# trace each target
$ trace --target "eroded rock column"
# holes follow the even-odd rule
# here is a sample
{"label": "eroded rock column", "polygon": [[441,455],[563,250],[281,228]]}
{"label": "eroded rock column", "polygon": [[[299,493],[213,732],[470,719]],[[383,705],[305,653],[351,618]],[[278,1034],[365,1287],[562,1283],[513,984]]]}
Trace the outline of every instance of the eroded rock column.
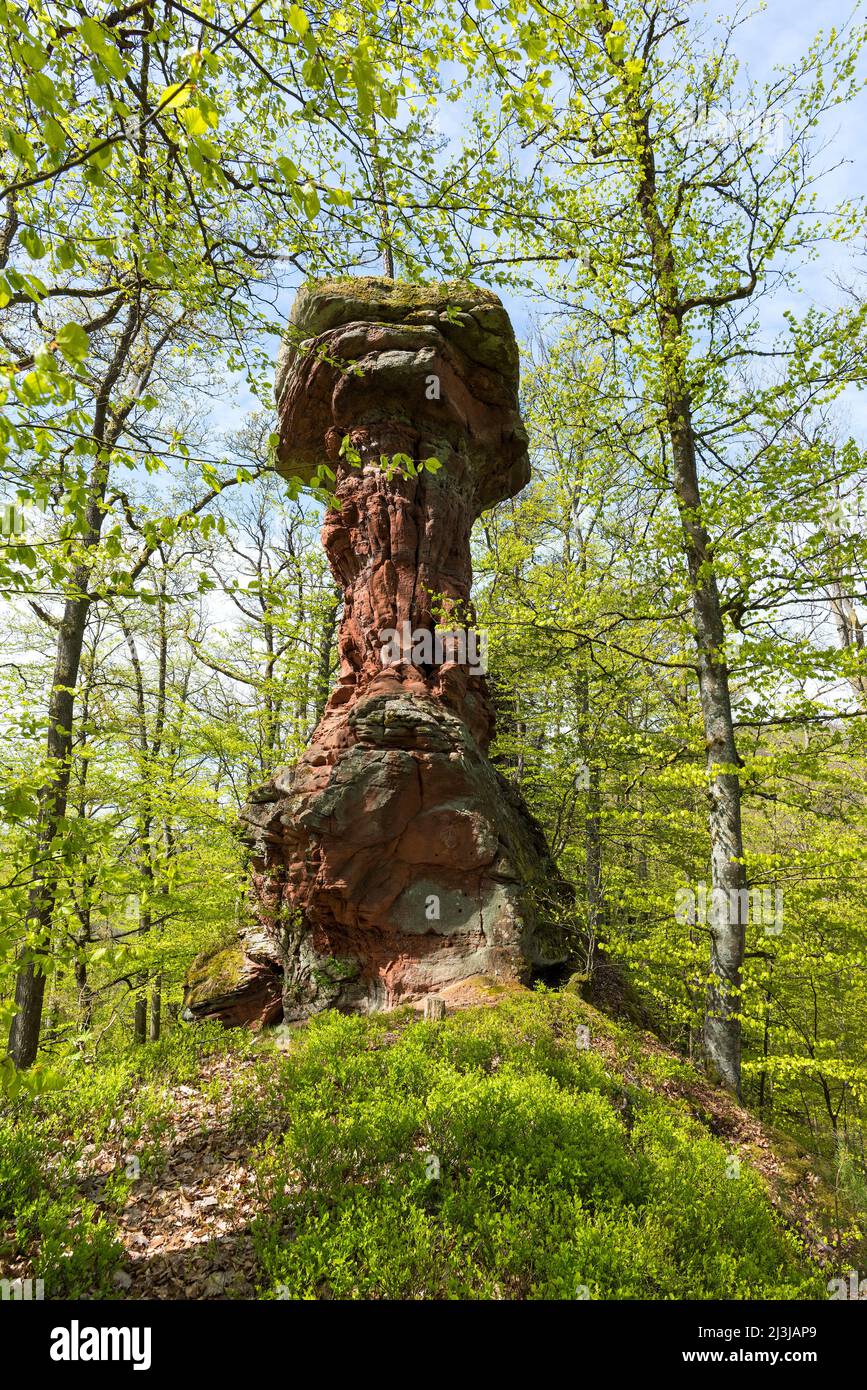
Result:
{"label": "eroded rock column", "polygon": [[[367,279],[324,282],[302,290],[296,301],[277,376],[281,472],[311,482],[324,464],[333,472],[336,504],[326,516],[321,539],[343,593],[339,678],[306,754],[253,795],[242,816],[252,853],[257,985],[265,967],[282,975],[282,1014],[291,1021],[328,1006],[364,1010],[397,1006],[481,973],[503,980],[526,979],[534,966],[565,959],[564,894],[541,832],[515,789],[498,774],[485,755],[493,732],[493,710],[471,635],[466,653],[455,639],[437,649],[435,632],[472,626],[470,530],[480,512],[519,491],[529,479],[526,439],[518,409],[518,353],[509,321],[496,296],[466,284],[429,288]],[[191,1012],[229,1017],[224,999],[212,1009],[201,978]],[[270,943],[270,963],[262,963],[262,939]]]}

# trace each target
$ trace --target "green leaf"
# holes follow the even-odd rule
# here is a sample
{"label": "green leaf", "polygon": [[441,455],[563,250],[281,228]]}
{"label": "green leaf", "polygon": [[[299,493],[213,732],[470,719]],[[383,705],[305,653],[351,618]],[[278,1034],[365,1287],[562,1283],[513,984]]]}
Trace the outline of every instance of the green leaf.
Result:
{"label": "green leaf", "polygon": [[46,254],[47,247],[34,229],[25,227],[19,230],[18,239],[32,259],[37,260],[42,259]]}
{"label": "green leaf", "polygon": [[333,206],[352,206],[354,202],[354,196],[352,192],[344,189],[328,189],[325,196],[328,203]]}
{"label": "green leaf", "polygon": [[49,115],[42,123],[41,128],[43,137],[50,150],[56,152],[65,146],[67,138],[66,133],[59,121],[53,116]]}
{"label": "green leaf", "polygon": [[28,140],[13,127],[4,125],[0,130],[0,134],[11,153],[32,169],[36,167],[36,157],[32,146]]}
{"label": "green leaf", "polygon": [[42,73],[31,73],[26,80],[26,86],[28,93],[35,104],[43,109],[50,110],[56,109],[57,103],[56,93],[54,84],[48,76]]}
{"label": "green leaf", "polygon": [[176,109],[189,103],[191,96],[191,90],[188,83],[181,82],[172,85],[164,89],[159,100],[159,105],[162,110],[171,110]]}
{"label": "green leaf", "polygon": [[80,27],[80,33],[85,44],[111,76],[122,80],[126,73],[126,66],[120,53],[109,34],[98,22],[88,17],[83,20]]}
{"label": "green leaf", "polygon": [[299,37],[303,37],[311,27],[308,19],[304,12],[299,6],[292,4],[289,8],[287,15],[287,19],[290,27]]}
{"label": "green leaf", "polygon": [[280,155],[275,161],[275,165],[282,176],[288,183],[294,183],[298,181],[299,175],[299,170],[293,161],[286,156]]}
{"label": "green leaf", "polygon": [[86,358],[89,348],[89,337],[87,333],[80,325],[71,322],[66,324],[58,331],[56,338],[58,347],[63,355],[72,365],[76,365]]}
{"label": "green leaf", "polygon": [[19,51],[23,60],[29,68],[38,73],[48,60],[47,52],[39,45],[31,42],[20,43]]}

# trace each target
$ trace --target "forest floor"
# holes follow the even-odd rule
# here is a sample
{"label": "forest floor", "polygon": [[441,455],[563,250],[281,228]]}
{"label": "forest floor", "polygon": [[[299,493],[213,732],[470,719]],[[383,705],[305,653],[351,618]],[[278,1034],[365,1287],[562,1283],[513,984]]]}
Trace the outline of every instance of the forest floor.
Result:
{"label": "forest floor", "polygon": [[[155,1178],[136,1181],[118,1220],[119,1233],[126,1253],[125,1265],[114,1276],[115,1285],[128,1299],[254,1297],[259,1263],[250,1231],[250,1220],[266,1208],[249,1151],[227,1124],[233,1088],[246,1063],[231,1055],[205,1058],[197,1084],[170,1087],[171,1109],[176,1118],[174,1137]],[[641,1058],[664,1062],[662,1067],[651,1067],[651,1089],[670,1100],[684,1102],[695,1119],[726,1146],[727,1152],[762,1174],[777,1210],[799,1229],[810,1252],[822,1261],[832,1255],[829,1194],[806,1153],[777,1133],[769,1132],[753,1114],[691,1069],[684,1070],[680,1060],[649,1033],[639,1035]],[[597,1030],[589,1038],[589,1048],[599,1054],[609,1071],[621,1071],[628,1083],[636,1079],[616,1040]],[[118,1160],[114,1144],[93,1155],[95,1169],[112,1171]],[[497,997],[465,991],[461,1006],[496,1004]]]}
{"label": "forest floor", "polygon": [[[142,1176],[132,1184],[127,1202],[118,1215],[118,1235],[125,1251],[125,1263],[113,1275],[113,1284],[124,1297],[148,1299],[254,1297],[258,1265],[249,1226],[262,1205],[247,1150],[225,1123],[233,1086],[247,1063],[232,1055],[204,1059],[197,1085],[180,1084],[169,1089],[175,1121],[173,1137],[153,1176]],[[115,1144],[107,1144],[93,1155],[93,1167],[99,1175],[111,1172],[123,1158]]]}
{"label": "forest floor", "polygon": [[[113,1254],[84,1296],[129,1299],[238,1299],[267,1296],[568,1297],[576,1278],[598,1296],[664,1296],[695,1297],[784,1296],[812,1277],[810,1297],[853,1258],[854,1226],[811,1156],[717,1089],[648,1032],[612,1021],[573,995],[495,989],[483,980],[441,1024],[421,1023],[411,1010],[364,1020],[338,1017],[258,1035],[187,1029],[153,1049],[144,1077],[112,1071],[117,1097],[98,1112],[90,1096],[65,1117],[62,1099],[52,1122],[55,1141],[73,1153],[77,1190],[71,1245],[94,1223],[112,1230]],[[35,1224],[32,1239],[20,1241],[10,1275],[50,1277]],[[552,1229],[550,1243],[519,1250],[543,1218]],[[417,1166],[442,1153],[443,1178],[432,1185]],[[426,1241],[439,1251],[434,1265],[418,1251]],[[660,1252],[660,1233],[671,1231],[672,1248]],[[575,1245],[576,1220],[587,1226]]]}

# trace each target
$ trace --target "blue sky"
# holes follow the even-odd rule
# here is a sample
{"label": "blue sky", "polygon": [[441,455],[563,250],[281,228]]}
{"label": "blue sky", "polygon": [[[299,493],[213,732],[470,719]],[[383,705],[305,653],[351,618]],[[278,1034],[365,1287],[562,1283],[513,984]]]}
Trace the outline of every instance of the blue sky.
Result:
{"label": "blue sky", "polygon": [[[766,76],[774,64],[793,60],[806,49],[819,29],[841,28],[856,8],[852,0],[769,0],[765,10],[741,31],[743,42],[743,60],[757,76]],[[826,135],[832,142],[826,154],[828,163],[841,163],[829,175],[825,185],[828,205],[847,197],[862,196],[867,192],[867,93],[863,89],[851,104],[838,113],[828,126]],[[832,281],[836,258],[832,257],[807,271],[804,277],[805,296],[822,303],[833,302],[837,294]],[[867,433],[867,399],[864,394],[851,390],[840,400],[839,413],[849,427],[863,442]],[[862,251],[859,258],[862,271],[867,267],[867,259]],[[797,307],[804,308],[803,299]]]}
{"label": "blue sky", "polygon": [[[819,29],[843,26],[853,11],[853,0],[767,0],[740,29],[735,49],[752,76],[760,80],[770,76],[773,66],[793,61],[806,50]],[[827,164],[838,164],[823,185],[827,207],[848,196],[863,194],[867,189],[867,93],[862,91],[853,103],[834,116],[824,133],[831,143],[824,157]],[[769,331],[782,324],[784,311],[791,307],[802,313],[811,301],[825,305],[839,297],[832,280],[836,272],[851,280],[851,250],[838,254],[832,247],[817,265],[808,267],[803,276],[803,293],[795,299],[778,298],[768,306],[766,324]],[[236,429],[244,414],[256,404],[240,382],[215,411],[214,422],[217,431]],[[519,337],[526,337],[539,308],[531,300],[503,294]],[[842,409],[852,429],[867,435],[867,401],[853,391],[846,398]],[[445,133],[455,133],[460,119],[460,104],[444,109],[441,127]],[[708,15],[730,13],[735,1],[730,6],[708,3]],[[281,309],[287,312],[292,295],[281,296]]]}

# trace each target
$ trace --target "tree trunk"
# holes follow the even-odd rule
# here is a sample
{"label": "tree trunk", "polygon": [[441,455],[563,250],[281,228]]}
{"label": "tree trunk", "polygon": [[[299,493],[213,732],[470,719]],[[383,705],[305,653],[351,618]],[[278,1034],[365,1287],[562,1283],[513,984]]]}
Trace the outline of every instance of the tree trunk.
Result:
{"label": "tree trunk", "polygon": [[147,1040],[147,1012],[146,977],[139,976],[140,989],[135,1001],[134,1020],[134,1040],[136,1044],[144,1045]]}
{"label": "tree trunk", "polygon": [[723,620],[709,537],[701,519],[701,501],[689,400],[683,395],[669,412],[675,487],[681,519],[687,565],[692,587],[699,694],[707,755],[712,894],[710,900],[710,972],[703,1035],[706,1065],[712,1077],[740,1096],[741,1033],[739,1011],[748,899],[742,834],[739,759],[732,716]]}
{"label": "tree trunk", "polygon": [[74,970],[79,1018],[79,1028],[82,1033],[90,1032],[92,1025],[94,996],[88,982],[88,973],[86,961],[76,961]]}
{"label": "tree trunk", "polygon": [[[25,929],[34,944],[22,950],[15,992],[16,1011],[10,1030],[9,1051],[16,1069],[27,1068],[35,1061],[39,1044],[45,988],[44,962],[49,946],[57,892],[58,872],[55,857],[55,841],[62,836],[69,792],[75,695],[91,600],[89,592],[91,565],[83,562],[76,566],[58,630],[53,677],[48,712],[47,750],[50,766],[49,778],[40,793],[34,857],[34,880],[29,899]],[[109,452],[118,438],[130,406],[126,405],[109,422],[111,395],[123,370],[140,325],[140,307],[137,300],[131,305],[123,331],[95,401],[92,437],[99,449],[89,478],[83,546],[86,555],[99,545],[105,512],[104,504],[109,474]]]}
{"label": "tree trunk", "polygon": [[585,822],[585,851],[588,951],[588,974],[592,976],[599,959],[598,935],[604,908],[602,880],[601,797],[598,768],[592,766],[589,770]]}
{"label": "tree trunk", "polygon": [[652,253],[658,322],[663,402],[672,455],[674,492],[680,516],[684,553],[691,585],[699,694],[707,758],[711,860],[710,967],[703,1035],[706,1065],[711,1076],[739,1096],[741,1041],[739,1011],[747,899],[742,837],[739,765],[731,707],[723,618],[713,562],[713,548],[703,520],[683,325],[684,311],[673,242],[658,201],[654,152],[648,112],[640,108],[627,82],[640,170],[638,204]]}
{"label": "tree trunk", "polygon": [[36,871],[29,897],[26,928],[35,945],[21,952],[22,962],[16,980],[15,998],[16,1012],[10,1029],[9,1052],[17,1069],[27,1068],[35,1061],[39,1045],[46,980],[43,968],[50,938],[57,888],[57,871],[54,863],[55,841],[62,831],[68,800],[75,686],[77,682],[90,599],[84,594],[89,573],[80,566],[75,575],[74,586],[81,596],[67,601],[58,634],[51,694],[49,699],[47,745],[52,771],[39,796],[39,812],[35,844]]}
{"label": "tree trunk", "polygon": [[[865,640],[863,625],[854,604],[848,595],[844,593],[842,585],[835,579],[831,594],[831,604],[839,639],[841,650],[855,649],[860,655],[864,652]],[[849,678],[849,682],[855,693],[862,709],[867,709],[867,676],[860,674]]]}
{"label": "tree trunk", "polygon": [[149,1031],[149,1039],[151,1043],[160,1041],[161,1030],[162,974],[157,974],[151,991],[150,1006]]}

